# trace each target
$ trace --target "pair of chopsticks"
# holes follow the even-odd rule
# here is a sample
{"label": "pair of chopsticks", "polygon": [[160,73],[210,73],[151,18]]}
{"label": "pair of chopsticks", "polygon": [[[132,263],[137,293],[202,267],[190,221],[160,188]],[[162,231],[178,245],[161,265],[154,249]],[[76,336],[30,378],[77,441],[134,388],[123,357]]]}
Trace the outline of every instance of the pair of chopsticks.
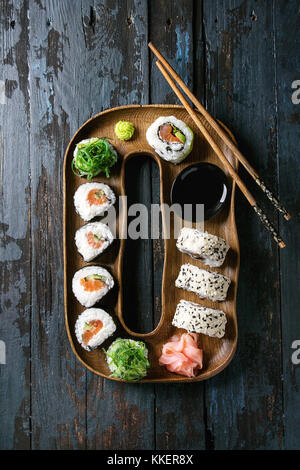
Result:
{"label": "pair of chopsticks", "polygon": [[228,136],[188,88],[183,81],[151,42],[147,45],[157,58],[156,64],[168,83],[179,99],[203,135],[217,155],[252,207],[266,228],[271,234],[273,238],[280,248],[284,248],[286,246],[284,242],[280,237],[262,210],[257,204],[256,201],[226,157],[199,118],[194,110],[179,89],[173,80],[174,79],[210,125],[225,144],[233,153],[263,191],[272,203],[275,208],[288,220],[292,217],[280,202],[266,186],[264,182]]}

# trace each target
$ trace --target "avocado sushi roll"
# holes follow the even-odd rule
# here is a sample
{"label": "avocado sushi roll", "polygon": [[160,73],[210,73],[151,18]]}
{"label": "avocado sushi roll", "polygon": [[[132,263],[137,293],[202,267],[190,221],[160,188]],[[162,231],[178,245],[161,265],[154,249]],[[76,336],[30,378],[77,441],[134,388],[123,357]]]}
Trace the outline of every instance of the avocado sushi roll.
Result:
{"label": "avocado sushi roll", "polygon": [[111,188],[107,185],[102,183],[87,183],[80,185],[74,195],[74,203],[76,210],[80,216],[84,221],[89,221],[95,217],[103,215],[105,211],[106,211],[115,203],[116,199],[115,195]]}
{"label": "avocado sushi roll", "polygon": [[178,164],[186,158],[192,150],[194,137],[193,131],[182,121],[172,116],[163,116],[158,118],[155,122],[151,124],[146,133],[146,137],[149,144],[153,147],[155,151],[161,158],[174,164]]}
{"label": "avocado sushi roll", "polygon": [[102,297],[106,295],[109,290],[113,287],[114,281],[112,277],[108,271],[104,268],[97,266],[88,266],[77,271],[74,276],[72,282],[72,289],[74,294],[77,299],[83,306],[87,307],[91,307],[97,303]]}
{"label": "avocado sushi roll", "polygon": [[98,347],[108,338],[115,332],[116,326],[112,318],[108,313],[101,309],[97,308],[91,308],[87,309],[80,314],[76,322],[75,327],[75,333],[78,341],[82,347],[88,351],[90,351]]}
{"label": "avocado sushi roll", "polygon": [[78,252],[82,255],[85,261],[88,262],[92,260],[105,251],[109,245],[113,242],[114,238],[108,226],[100,222],[93,222],[85,225],[76,231],[75,237],[75,241],[77,248]]}

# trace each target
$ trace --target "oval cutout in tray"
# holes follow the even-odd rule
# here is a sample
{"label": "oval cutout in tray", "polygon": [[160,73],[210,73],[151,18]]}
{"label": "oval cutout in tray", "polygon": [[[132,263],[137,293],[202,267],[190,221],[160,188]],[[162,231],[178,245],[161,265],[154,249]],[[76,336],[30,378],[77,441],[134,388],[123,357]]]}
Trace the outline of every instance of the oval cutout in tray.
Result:
{"label": "oval cutout in tray", "polygon": [[[236,300],[240,258],[238,238],[235,221],[235,184],[207,142],[203,137],[183,107],[172,105],[130,105],[107,110],[89,119],[74,135],[66,151],[64,163],[64,267],[65,317],[68,336],[73,350],[78,359],[91,371],[106,378],[121,381],[110,377],[110,371],[106,363],[105,356],[101,348],[90,352],[83,349],[77,341],[74,328],[77,317],[85,308],[79,304],[72,292],[72,279],[75,272],[86,265],[101,265],[108,269],[115,279],[115,287],[97,305],[111,314],[118,325],[116,333],[102,345],[106,347],[117,337],[130,337],[145,341],[149,350],[150,367],[147,376],[139,382],[190,382],[208,379],[223,370],[233,358],[236,349],[238,333],[236,311]],[[206,299],[200,300],[196,294],[176,288],[174,283],[182,264],[189,263],[206,268],[202,264],[177,250],[174,237],[164,240],[165,253],[162,286],[162,314],[158,325],[151,333],[139,334],[130,330],[124,322],[122,312],[122,264],[126,240],[117,238],[113,243],[100,257],[89,263],[85,262],[77,251],[74,241],[75,231],[85,223],[76,212],[73,203],[73,196],[78,186],[86,182],[85,178],[78,177],[72,172],[71,165],[75,145],[83,139],[102,136],[112,137],[111,141],[119,153],[118,163],[112,169],[110,178],[100,175],[91,181],[109,184],[117,196],[125,195],[125,162],[133,156],[147,154],[156,160],[160,171],[160,203],[170,204],[170,189],[175,178],[182,169],[193,163],[202,161],[216,164],[227,174],[230,187],[230,194],[226,207],[213,218],[205,222],[205,230],[225,239],[231,248],[228,253],[223,266],[209,269],[219,272],[229,277],[232,281],[226,301],[217,303]],[[200,345],[204,354],[204,366],[197,377],[189,378],[170,373],[158,364],[162,346],[177,330],[170,324],[180,299],[195,301],[206,307],[219,308],[225,312],[228,319],[225,336],[221,339],[200,335]],[[180,165],[174,165],[161,159],[148,144],[145,135],[147,127],[159,117],[173,115],[187,123],[192,129],[195,135],[193,152]],[[131,121],[136,129],[133,139],[126,142],[121,141],[115,137],[113,129],[115,123],[120,120]],[[222,144],[207,122],[203,121],[233,166],[237,169],[237,161],[230,151]],[[124,228],[125,219],[121,221],[117,215],[117,236],[119,226]]]}
{"label": "oval cutout in tray", "polygon": [[[131,330],[140,333],[147,333],[152,331],[158,324],[161,314],[161,307],[156,304],[161,295],[161,286],[164,251],[162,238],[155,240],[149,239],[144,231],[143,236],[137,239],[127,238],[125,242],[125,247],[123,257],[123,270],[122,279],[123,301],[122,309],[124,321]],[[151,156],[139,154],[127,160],[125,166],[125,189],[128,207],[132,204],[142,204],[147,208],[149,216],[153,204],[160,205],[160,198],[159,183],[160,179],[159,168],[156,162]],[[127,226],[132,227],[131,223],[135,224],[137,214],[128,217]],[[148,228],[150,232],[150,216],[148,217]],[[158,260],[156,252],[159,248]],[[130,276],[126,275],[130,271]]]}

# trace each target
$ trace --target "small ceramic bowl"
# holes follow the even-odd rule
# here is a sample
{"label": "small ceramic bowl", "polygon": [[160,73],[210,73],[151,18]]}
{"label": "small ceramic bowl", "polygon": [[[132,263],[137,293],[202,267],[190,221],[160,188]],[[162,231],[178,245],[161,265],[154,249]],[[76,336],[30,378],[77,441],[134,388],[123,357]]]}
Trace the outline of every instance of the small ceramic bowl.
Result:
{"label": "small ceramic bowl", "polygon": [[[170,195],[172,204],[177,204],[181,207],[180,215],[183,219],[195,222],[201,222],[201,217],[202,211],[196,210],[197,205],[204,204],[204,220],[208,220],[222,210],[225,204],[229,192],[228,187],[228,181],[224,172],[216,165],[209,163],[197,163],[187,167],[179,173],[173,182]],[[187,210],[187,204],[189,204],[192,210]]]}

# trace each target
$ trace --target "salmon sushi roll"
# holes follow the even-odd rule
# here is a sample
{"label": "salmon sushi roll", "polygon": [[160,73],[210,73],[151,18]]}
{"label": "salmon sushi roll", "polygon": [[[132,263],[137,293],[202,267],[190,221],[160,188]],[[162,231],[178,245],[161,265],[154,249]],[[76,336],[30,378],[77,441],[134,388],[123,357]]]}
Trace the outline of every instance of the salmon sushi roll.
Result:
{"label": "salmon sushi roll", "polygon": [[81,218],[85,221],[89,221],[95,217],[103,215],[105,211],[106,211],[115,203],[116,199],[115,195],[111,188],[107,185],[102,183],[87,183],[80,185],[74,195],[74,202],[75,208]]}
{"label": "salmon sushi roll", "polygon": [[112,233],[107,225],[100,222],[93,222],[85,225],[76,231],[75,237],[75,241],[78,251],[82,256],[87,263],[92,260],[104,252],[113,241],[114,239]]}
{"label": "salmon sushi roll", "polygon": [[194,137],[193,131],[182,121],[173,116],[161,116],[151,124],[146,133],[146,137],[149,145],[153,147],[156,153],[165,160],[174,164],[178,164],[188,156],[192,150]]}
{"label": "salmon sushi roll", "polygon": [[103,298],[114,285],[114,281],[113,278],[108,271],[104,268],[97,266],[88,266],[77,271],[74,276],[72,282],[72,289],[74,294],[77,299],[83,306],[87,307],[91,307],[97,303],[101,298]]}
{"label": "salmon sushi roll", "polygon": [[111,316],[105,311],[101,309],[97,308],[90,308],[81,313],[78,318],[75,325],[75,333],[78,341],[82,347],[88,351],[90,351],[98,347],[108,338],[115,332],[116,326]]}

